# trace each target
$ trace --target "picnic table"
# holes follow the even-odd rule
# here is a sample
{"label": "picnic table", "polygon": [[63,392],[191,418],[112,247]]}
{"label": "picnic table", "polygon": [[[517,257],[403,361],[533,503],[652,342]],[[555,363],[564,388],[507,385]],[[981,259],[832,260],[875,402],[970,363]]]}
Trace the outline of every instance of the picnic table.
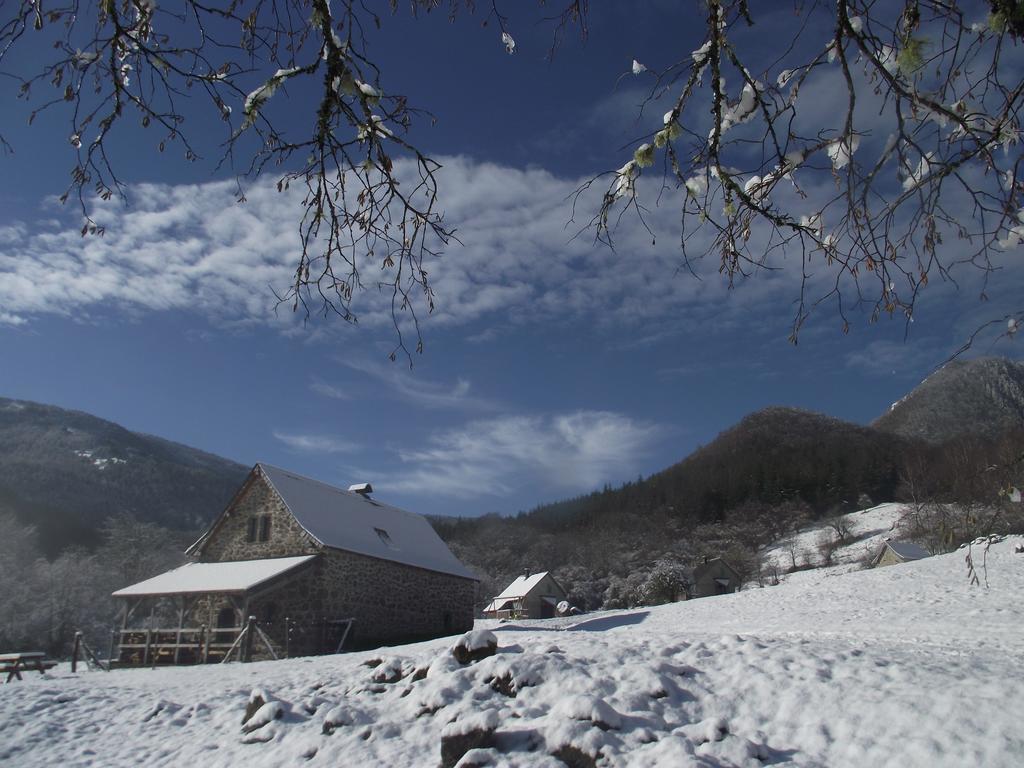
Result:
{"label": "picnic table", "polygon": [[55,666],[58,662],[46,658],[46,653],[34,651],[32,652],[24,652],[0,654],[0,674],[6,671],[7,675],[6,683],[10,682],[15,678],[22,680],[21,671],[34,669],[42,673]]}

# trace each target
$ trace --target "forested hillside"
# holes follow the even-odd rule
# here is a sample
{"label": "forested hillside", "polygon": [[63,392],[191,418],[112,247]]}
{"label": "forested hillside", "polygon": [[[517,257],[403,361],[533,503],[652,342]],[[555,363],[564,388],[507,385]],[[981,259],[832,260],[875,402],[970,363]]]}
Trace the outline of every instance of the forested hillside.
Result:
{"label": "forested hillside", "polygon": [[51,556],[71,545],[94,546],[99,543],[101,523],[110,516],[126,513],[173,530],[195,532],[207,524],[224,506],[243,479],[248,468],[222,458],[157,437],[132,432],[116,424],[84,413],[25,401],[0,399],[0,504],[36,529],[40,547]]}

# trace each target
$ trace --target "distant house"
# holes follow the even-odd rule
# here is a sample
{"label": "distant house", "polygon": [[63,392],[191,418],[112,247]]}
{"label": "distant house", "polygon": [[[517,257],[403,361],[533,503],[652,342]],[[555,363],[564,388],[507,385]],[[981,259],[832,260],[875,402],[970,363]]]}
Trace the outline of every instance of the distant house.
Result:
{"label": "distant house", "polygon": [[739,590],[741,583],[741,578],[738,572],[722,558],[705,558],[703,562],[693,569],[688,595],[691,599],[731,593]]}
{"label": "distant house", "polygon": [[908,542],[901,542],[886,540],[872,561],[872,567],[881,567],[903,563],[929,557],[930,553],[919,545]]}
{"label": "distant house", "polygon": [[483,613],[486,618],[550,618],[556,616],[558,603],[566,599],[566,593],[548,571],[535,574],[519,576],[486,606]]}
{"label": "distant house", "polygon": [[424,517],[372,500],[368,483],[346,491],[266,464],[256,464],[222,514],[186,552],[197,561],[112,593],[123,604],[120,658],[123,663],[186,663],[221,659],[253,615],[261,633],[256,652],[296,655],[333,652],[343,647],[365,647],[457,633],[472,629],[477,578],[458,561]]}

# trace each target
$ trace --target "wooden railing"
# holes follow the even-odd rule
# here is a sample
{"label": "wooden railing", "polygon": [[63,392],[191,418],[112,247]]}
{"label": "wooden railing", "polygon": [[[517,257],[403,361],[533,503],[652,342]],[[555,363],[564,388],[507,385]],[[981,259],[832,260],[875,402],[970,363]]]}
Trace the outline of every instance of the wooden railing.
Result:
{"label": "wooden railing", "polygon": [[236,643],[245,626],[209,628],[202,626],[196,627],[133,629],[122,629],[119,634],[117,660],[118,666],[147,666],[167,664],[198,664],[219,662]]}
{"label": "wooden railing", "polygon": [[321,620],[303,626],[285,617],[283,625],[279,625],[273,641],[264,629],[275,625],[269,624],[262,626],[251,615],[245,625],[229,627],[124,628],[114,633],[111,654],[115,666],[191,665],[232,661],[252,661],[255,657],[270,658],[289,657],[297,648],[292,642],[293,631],[302,627],[315,629],[316,644],[311,649],[308,636],[298,645],[298,651],[306,653],[337,653],[342,651],[354,623],[354,618]]}

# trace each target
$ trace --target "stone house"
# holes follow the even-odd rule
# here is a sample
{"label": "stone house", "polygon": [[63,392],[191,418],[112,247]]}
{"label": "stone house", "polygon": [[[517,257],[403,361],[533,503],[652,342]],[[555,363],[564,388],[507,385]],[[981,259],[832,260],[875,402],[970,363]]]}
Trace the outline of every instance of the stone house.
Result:
{"label": "stone house", "polygon": [[883,567],[921,559],[931,556],[928,551],[916,544],[909,542],[901,542],[886,540],[877,553],[872,561],[872,567]]}
{"label": "stone house", "polygon": [[188,663],[222,658],[249,618],[255,617],[261,637],[256,653],[302,655],[347,649],[399,643],[463,632],[472,628],[477,578],[458,561],[424,517],[373,500],[369,484],[344,490],[265,464],[256,464],[225,510],[187,551],[195,561],[112,594],[123,603],[121,661]]}
{"label": "stone house", "polygon": [[693,568],[688,594],[689,599],[732,593],[738,591],[741,586],[741,578],[738,572],[722,558],[710,558],[705,557],[702,563]]}
{"label": "stone house", "polygon": [[488,618],[553,618],[557,613],[558,602],[566,600],[566,593],[549,572],[543,572],[535,574],[519,576],[484,608],[483,615]]}

